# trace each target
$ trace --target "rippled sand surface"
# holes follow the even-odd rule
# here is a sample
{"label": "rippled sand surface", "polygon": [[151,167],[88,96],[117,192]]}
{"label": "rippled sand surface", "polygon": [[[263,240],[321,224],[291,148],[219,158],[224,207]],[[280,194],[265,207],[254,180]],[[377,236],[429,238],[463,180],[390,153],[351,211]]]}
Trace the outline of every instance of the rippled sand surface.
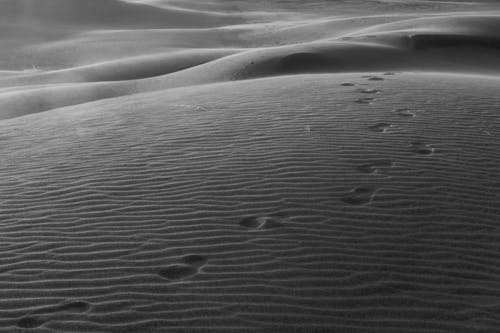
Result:
{"label": "rippled sand surface", "polygon": [[128,2],[117,0],[0,0],[0,332],[497,332],[500,326],[500,7],[495,1],[240,1],[148,0]]}

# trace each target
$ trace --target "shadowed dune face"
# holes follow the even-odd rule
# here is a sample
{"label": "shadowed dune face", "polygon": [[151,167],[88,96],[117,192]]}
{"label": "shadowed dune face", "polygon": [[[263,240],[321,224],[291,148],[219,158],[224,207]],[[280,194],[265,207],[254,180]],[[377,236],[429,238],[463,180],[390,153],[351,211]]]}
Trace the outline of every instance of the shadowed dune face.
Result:
{"label": "shadowed dune face", "polygon": [[450,34],[446,35],[434,34],[417,34],[411,36],[412,47],[417,50],[424,50],[446,48],[467,48],[471,47],[476,48],[500,50],[500,37],[475,36],[461,35],[454,35]]}
{"label": "shadowed dune face", "polygon": [[292,73],[317,72],[328,71],[329,68],[333,67],[334,61],[331,59],[321,54],[302,52],[304,53],[296,53],[284,56],[280,61],[276,69],[277,73],[292,74]]}

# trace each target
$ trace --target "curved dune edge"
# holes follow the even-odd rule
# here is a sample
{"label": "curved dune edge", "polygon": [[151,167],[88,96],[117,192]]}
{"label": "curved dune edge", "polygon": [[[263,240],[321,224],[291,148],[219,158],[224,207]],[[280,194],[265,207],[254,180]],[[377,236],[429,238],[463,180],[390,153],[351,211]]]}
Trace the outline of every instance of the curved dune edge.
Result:
{"label": "curved dune edge", "polygon": [[139,56],[126,58],[89,65],[54,71],[46,71],[39,73],[23,75],[19,74],[12,78],[2,79],[0,76],[0,88],[5,87],[18,87],[16,86],[87,82],[112,81],[134,80],[164,75],[202,64],[235,53],[237,50],[223,49],[197,49],[195,50],[188,50],[174,51],[162,54],[156,54]]}
{"label": "curved dune edge", "polygon": [[[492,74],[499,73],[500,40],[489,30],[496,23],[500,25],[500,17],[457,17],[432,18],[431,22],[442,23],[448,30],[438,28],[434,30],[417,28],[430,20],[409,20],[410,30],[393,30],[405,27],[405,23],[382,25],[391,28],[388,32],[380,28],[380,35],[363,35],[344,37],[339,40],[305,43],[274,47],[259,48],[227,55],[236,51],[220,50],[189,52],[168,55],[164,58],[151,57],[148,62],[143,59],[111,63],[19,78],[4,79],[4,83],[27,82],[32,79],[41,83],[52,79],[56,81],[68,81],[131,78],[127,81],[55,85],[39,88],[21,85],[18,91],[12,88],[0,92],[0,120],[91,101],[136,93],[218,82],[271,76],[307,73],[332,73],[368,71],[430,71]],[[458,26],[467,33],[457,34],[448,32]],[[151,78],[132,80],[139,76],[156,76]],[[162,71],[179,70],[162,76]]]}
{"label": "curved dune edge", "polygon": [[168,331],[306,331],[312,328],[325,331],[492,332],[500,325],[498,314],[499,295],[498,208],[497,204],[499,155],[498,128],[498,80],[458,75],[401,74],[376,76],[364,73],[352,74],[288,76],[167,90],[105,100],[0,122],[2,156],[0,160],[2,240],[0,332],[31,330],[100,332],[107,331],[157,332]]}

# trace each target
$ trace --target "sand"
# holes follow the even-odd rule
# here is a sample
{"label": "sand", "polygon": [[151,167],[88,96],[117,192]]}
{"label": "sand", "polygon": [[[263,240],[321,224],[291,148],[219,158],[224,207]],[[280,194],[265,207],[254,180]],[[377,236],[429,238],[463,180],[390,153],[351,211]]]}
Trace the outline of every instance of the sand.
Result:
{"label": "sand", "polygon": [[320,1],[308,4],[297,1],[87,0],[0,0],[0,328],[0,332],[498,332],[500,325],[500,34],[500,6],[493,1]]}

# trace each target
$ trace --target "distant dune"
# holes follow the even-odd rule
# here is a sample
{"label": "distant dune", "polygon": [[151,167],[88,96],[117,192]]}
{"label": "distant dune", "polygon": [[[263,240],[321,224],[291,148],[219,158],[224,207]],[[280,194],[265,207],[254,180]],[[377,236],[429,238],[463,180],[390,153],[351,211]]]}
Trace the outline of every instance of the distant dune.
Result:
{"label": "distant dune", "polygon": [[497,332],[500,325],[500,116],[500,6],[494,1],[369,0],[301,2],[297,1],[91,0],[0,0],[0,285],[0,332],[482,332]]}
{"label": "distant dune", "polygon": [[0,17],[5,25],[22,23],[29,24],[39,24],[51,26],[65,24],[71,27],[87,26],[92,29],[98,27],[151,28],[183,27],[187,28],[213,26],[229,23],[235,23],[236,20],[227,15],[176,8],[161,8],[139,3],[133,3],[117,0],[87,0],[83,1],[77,0],[1,0],[0,5]]}
{"label": "distant dune", "polygon": [[[0,109],[4,110],[0,114],[3,119],[91,101],[142,92],[223,81],[303,73],[331,73],[373,71],[423,71],[477,73],[488,74],[499,73],[500,41],[496,27],[500,25],[500,16],[477,13],[434,15],[428,17],[400,19],[392,14],[383,18],[393,21],[359,29],[352,28],[351,33],[336,34],[334,29],[314,41],[299,42],[295,40],[287,45],[269,45],[270,35],[282,44],[290,37],[282,27],[285,23],[279,22],[275,32],[269,27],[272,23],[254,24],[245,28],[222,28],[195,31],[206,38],[202,49],[183,41],[183,45],[175,46],[157,53],[116,58],[64,69],[33,71],[0,78]],[[268,31],[262,46],[243,47],[241,39],[237,44],[238,35],[243,35],[244,41],[254,34],[258,40],[264,29]],[[96,42],[120,49],[120,42],[109,42],[117,36],[107,33],[105,39],[100,39],[98,33]],[[142,35],[131,35],[135,38],[147,39],[149,31],[160,41],[157,31],[142,30]],[[182,36],[189,41],[195,34],[174,29],[172,34]],[[103,1],[103,12],[109,12],[108,3]],[[293,29],[295,34],[300,34],[301,23]],[[42,47],[44,57],[51,55],[46,47]],[[170,30],[161,30],[169,41]],[[130,41],[126,41],[124,53],[132,45]],[[60,47],[55,44],[56,53],[65,52]],[[220,39],[228,40],[226,47],[221,45]],[[305,25],[304,30],[310,34],[311,26]],[[125,8],[137,6],[142,9],[148,6],[126,5]],[[333,18],[330,24],[333,28],[337,19]],[[212,43],[215,48],[205,48]],[[120,31],[120,38],[127,38]],[[98,48],[91,51],[99,53]],[[71,49],[71,43],[66,46]]]}

